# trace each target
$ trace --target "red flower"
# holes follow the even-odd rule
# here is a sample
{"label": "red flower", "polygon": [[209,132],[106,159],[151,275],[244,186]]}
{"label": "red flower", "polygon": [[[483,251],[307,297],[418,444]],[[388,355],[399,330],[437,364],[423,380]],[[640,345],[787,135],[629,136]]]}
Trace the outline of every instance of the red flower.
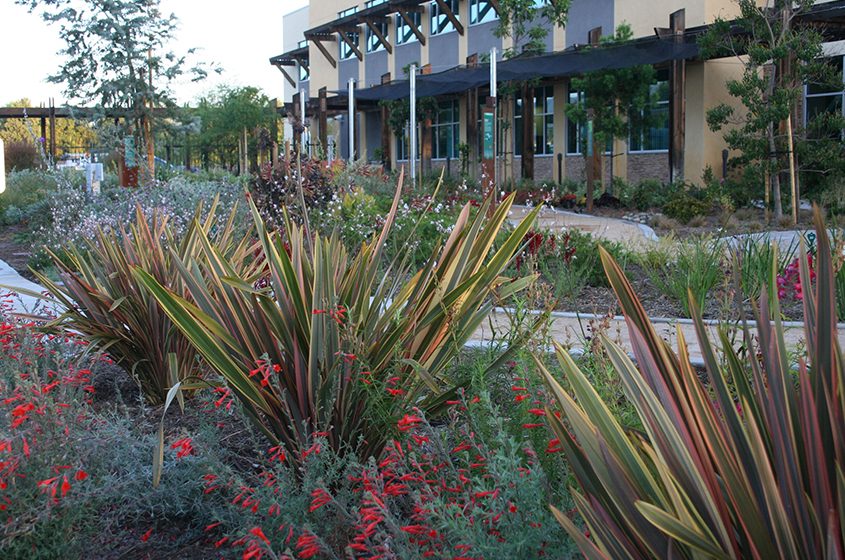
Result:
{"label": "red flower", "polygon": [[192,445],[192,439],[187,437],[179,440],[175,442],[171,445],[171,449],[180,449],[177,453],[177,458],[181,458],[185,457],[194,453],[194,449]]}
{"label": "red flower", "polygon": [[312,499],[311,504],[309,508],[309,512],[313,512],[330,502],[331,502],[332,498],[325,490],[321,488],[317,488],[311,492]]}
{"label": "red flower", "polygon": [[398,429],[403,432],[407,432],[421,423],[422,423],[422,419],[418,416],[405,414],[397,423]]}
{"label": "red flower", "polygon": [[139,538],[143,542],[147,542],[151,535],[153,530],[154,529],[150,528]]}
{"label": "red flower", "polygon": [[254,527],[248,531],[250,534],[260,539],[267,544],[271,543],[264,533],[261,527]]}
{"label": "red flower", "polygon": [[83,470],[77,470],[77,471],[74,478],[78,481],[82,481],[88,478],[88,473]]}

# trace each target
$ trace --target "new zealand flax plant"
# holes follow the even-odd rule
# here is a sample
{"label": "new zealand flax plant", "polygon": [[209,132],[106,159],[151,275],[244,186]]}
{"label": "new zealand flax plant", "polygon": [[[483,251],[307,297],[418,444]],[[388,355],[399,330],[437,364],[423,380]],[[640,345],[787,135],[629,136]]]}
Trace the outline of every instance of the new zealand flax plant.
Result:
{"label": "new zealand flax plant", "polygon": [[[579,487],[573,495],[586,530],[555,508],[554,513],[588,559],[651,558],[702,559],[839,559],[845,557],[845,474],[845,401],[842,357],[837,336],[834,285],[829,238],[817,209],[815,222],[818,239],[816,282],[812,288],[806,257],[802,259],[801,279],[804,289],[806,352],[797,358],[787,350],[778,301],[769,299],[770,290],[760,290],[756,335],[744,326],[744,353],[734,349],[723,330],[718,350],[710,340],[696,305],[691,308],[705,367],[703,374],[693,367],[682,332],[678,330],[678,354],[658,336],[620,267],[603,251],[602,258],[608,278],[623,308],[637,365],[611,340],[602,342],[643,425],[643,432],[625,431],[564,349],[556,348],[570,391],[565,390],[538,359],[538,365],[561,407],[562,419],[547,415],[571,465]],[[773,287],[777,271],[773,265],[768,280]]]}
{"label": "new zealand flax plant", "polygon": [[401,197],[402,176],[381,232],[351,255],[337,234],[309,236],[307,214],[302,226],[287,218],[284,232],[269,231],[254,204],[251,208],[269,277],[266,287],[246,281],[213,243],[199,235],[206,257],[180,267],[190,298],[183,298],[139,267],[135,273],[209,365],[219,374],[252,420],[276,446],[281,444],[294,464],[310,449],[318,433],[337,451],[355,450],[361,457],[377,456],[403,419],[414,416],[413,406],[431,417],[444,410],[464,381],[449,378],[447,368],[499,299],[518,293],[536,279],[532,276],[518,279],[503,277],[536,215],[536,211],[496,243],[513,201],[508,197],[486,217],[493,201],[488,198],[478,210],[465,206],[449,236],[420,270],[412,270],[407,259],[387,262],[384,253]]}
{"label": "new zealand flax plant", "polygon": [[199,205],[193,222],[183,234],[177,234],[170,225],[167,214],[158,210],[147,213],[137,206],[134,221],[115,230],[98,229],[95,236],[79,246],[71,245],[62,248],[60,253],[47,250],[58,276],[58,282],[34,271],[39,281],[49,293],[47,303],[59,312],[58,317],[46,325],[47,330],[65,329],[82,334],[94,350],[106,353],[131,373],[147,402],[154,405],[163,404],[171,386],[200,373],[196,352],[188,339],[177,329],[152,296],[137,280],[132,270],[142,270],[183,297],[188,297],[177,265],[189,265],[203,256],[200,239],[210,243],[246,277],[254,274],[258,266],[252,258],[255,240],[251,234],[241,235],[235,223],[237,211],[233,209],[225,221],[218,225],[219,202],[215,199],[206,211]]}

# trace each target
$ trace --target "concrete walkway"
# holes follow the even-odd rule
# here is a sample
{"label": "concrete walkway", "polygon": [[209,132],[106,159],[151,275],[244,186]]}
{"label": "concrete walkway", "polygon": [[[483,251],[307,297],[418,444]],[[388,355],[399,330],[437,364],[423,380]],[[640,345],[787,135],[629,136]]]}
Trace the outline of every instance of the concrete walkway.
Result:
{"label": "concrete walkway", "polygon": [[[536,228],[557,231],[573,228],[581,230],[603,239],[624,243],[630,246],[646,246],[658,240],[658,238],[653,229],[647,226],[624,220],[583,214],[544,207],[537,218]],[[514,205],[511,211],[510,222],[515,225],[532,210],[528,207]]]}
{"label": "concrete walkway", "polygon": [[20,289],[40,293],[45,291],[43,287],[24,278],[5,262],[0,259],[0,315],[13,313],[28,314],[35,312],[42,314],[47,311],[43,302],[33,297],[19,293],[10,296],[9,292],[15,292]]}
{"label": "concrete walkway", "polygon": [[[610,318],[593,315],[564,312],[554,312],[551,317],[552,321],[549,333],[551,339],[568,347],[573,354],[581,354],[588,348],[590,339],[599,329],[621,346],[630,354],[632,349],[625,319],[620,316]],[[677,327],[681,330],[685,339],[692,363],[696,365],[703,365],[702,355],[693,323],[690,319],[653,318],[652,321],[658,334],[677,351]],[[508,310],[499,308],[495,310],[476,332],[471,341],[472,346],[488,346],[495,340],[500,340],[510,331],[511,327]],[[791,350],[798,349],[805,339],[803,322],[784,322],[786,346]],[[705,321],[711,343],[721,349],[717,321]],[[845,348],[845,325],[839,324],[838,337],[841,345]],[[736,340],[738,346],[742,342],[742,333],[739,329]],[[755,323],[749,322],[752,334],[756,334]]]}

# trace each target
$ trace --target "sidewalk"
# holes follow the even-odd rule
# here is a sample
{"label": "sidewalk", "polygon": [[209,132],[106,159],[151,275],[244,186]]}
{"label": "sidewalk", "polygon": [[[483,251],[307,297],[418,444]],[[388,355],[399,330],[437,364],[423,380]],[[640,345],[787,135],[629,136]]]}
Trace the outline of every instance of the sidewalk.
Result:
{"label": "sidewalk", "polygon": [[[0,295],[1,303],[0,307],[4,311],[8,311],[12,313],[31,313],[36,310],[40,300],[30,296],[19,293],[11,298],[7,296],[8,292],[17,289],[27,290],[40,293],[45,291],[43,287],[24,278],[5,262],[0,259]],[[38,310],[40,314],[45,311],[43,302]]]}
{"label": "sidewalk", "polygon": [[[540,229],[559,230],[571,228],[575,228],[607,240],[620,242],[632,246],[644,246],[656,242],[658,238],[653,229],[647,226],[624,220],[577,213],[544,207],[540,212],[536,222],[536,227]],[[515,225],[530,212],[530,207],[514,205],[511,211],[510,222]]]}
{"label": "sidewalk", "polygon": [[[593,336],[593,331],[606,318],[592,315],[563,312],[552,313],[552,322],[549,333],[553,340],[565,345],[575,354],[583,353],[589,342],[584,339]],[[652,322],[658,334],[677,351],[677,327],[681,330],[686,341],[692,364],[698,366],[704,365],[702,355],[694,325],[690,319],[653,318]],[[500,339],[510,330],[511,326],[506,310],[497,308],[476,332],[471,341],[472,346],[488,346],[496,337]],[[627,327],[623,317],[617,316],[609,320],[605,334],[618,343],[630,354],[632,349]],[[803,323],[795,322],[784,322],[786,346],[791,350],[798,348],[805,340]],[[716,348],[721,348],[717,321],[705,321],[710,341]],[[841,345],[845,348],[845,325],[840,325],[838,336]],[[738,345],[742,343],[742,332],[738,329],[736,341]],[[756,324],[750,321],[751,334],[756,335]]]}

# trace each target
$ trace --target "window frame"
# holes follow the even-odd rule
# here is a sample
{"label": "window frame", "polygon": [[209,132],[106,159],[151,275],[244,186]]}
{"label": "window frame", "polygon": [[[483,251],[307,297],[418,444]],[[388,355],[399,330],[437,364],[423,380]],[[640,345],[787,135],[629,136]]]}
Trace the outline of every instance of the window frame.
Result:
{"label": "window frame", "polygon": [[[411,26],[407,24],[400,14],[395,14],[395,26],[396,30],[395,41],[396,46],[401,45],[408,44],[419,41]],[[422,24],[422,12],[408,12],[408,14],[413,21],[414,19],[418,28],[420,28]],[[400,35],[403,33],[403,29],[407,29],[407,33]]]}
{"label": "window frame", "polygon": [[[429,10],[430,26],[430,36],[435,36],[444,35],[456,31],[455,26],[445,13],[442,12],[440,6],[435,2],[431,2]],[[445,0],[446,3],[449,4],[456,18],[460,23],[460,0]],[[443,25],[439,30],[436,22],[439,18],[443,18]]]}
{"label": "window frame", "polygon": [[[371,27],[367,24],[366,29],[366,53],[374,53],[386,50],[384,45],[373,31]],[[379,27],[385,37],[389,37],[389,26],[387,21],[385,20],[372,24]]]}
{"label": "window frame", "polygon": [[[534,155],[540,157],[546,157],[555,155],[554,134],[554,112],[555,102],[553,85],[542,85],[534,88],[534,127],[535,148]],[[515,157],[521,157],[523,153],[522,144],[522,95],[514,98],[513,148]],[[538,144],[538,123],[542,123],[542,144],[543,152],[537,150]],[[549,137],[549,124],[553,128]],[[517,151],[517,139],[521,140]],[[550,99],[551,107],[547,105]],[[551,151],[547,151],[551,144]]]}
{"label": "window frame", "polygon": [[[442,101],[438,103],[437,117],[432,123],[432,160],[438,160],[457,159],[459,155],[458,145],[460,144],[460,105],[457,99]],[[452,141],[450,145],[447,145],[446,154],[439,154],[438,134],[441,129],[451,129],[452,133]],[[446,104],[450,105],[448,109],[451,114],[451,121],[444,122],[440,122],[441,116]]]}
{"label": "window frame", "polygon": [[[352,59],[357,57],[355,52],[342,38],[338,37],[339,49],[339,60],[343,61]],[[360,37],[360,31],[356,32],[344,32],[348,35],[352,36],[351,40],[360,51],[361,46]]]}
{"label": "window frame", "polygon": [[[665,112],[666,116],[666,121],[665,128],[667,132],[666,137],[666,148],[656,148],[644,149],[647,131],[645,126],[639,130],[639,144],[640,148],[636,149],[634,147],[633,137],[636,131],[631,131],[628,140],[628,153],[633,154],[657,154],[668,153],[671,143],[671,132],[669,124],[669,119],[671,108],[671,96],[669,92],[669,87],[670,78],[668,70],[662,70],[657,73],[655,82],[651,87],[651,94],[658,93],[662,84],[666,84],[666,99],[658,99],[654,107],[650,107],[649,111],[656,112]],[[655,127],[647,127],[650,129]]]}
{"label": "window frame", "polygon": [[[498,13],[492,3],[488,0],[469,0],[469,26],[479,25],[496,21],[499,17]],[[481,6],[482,4],[486,6],[482,15],[478,16],[482,11]],[[488,17],[492,10],[493,15]]]}

